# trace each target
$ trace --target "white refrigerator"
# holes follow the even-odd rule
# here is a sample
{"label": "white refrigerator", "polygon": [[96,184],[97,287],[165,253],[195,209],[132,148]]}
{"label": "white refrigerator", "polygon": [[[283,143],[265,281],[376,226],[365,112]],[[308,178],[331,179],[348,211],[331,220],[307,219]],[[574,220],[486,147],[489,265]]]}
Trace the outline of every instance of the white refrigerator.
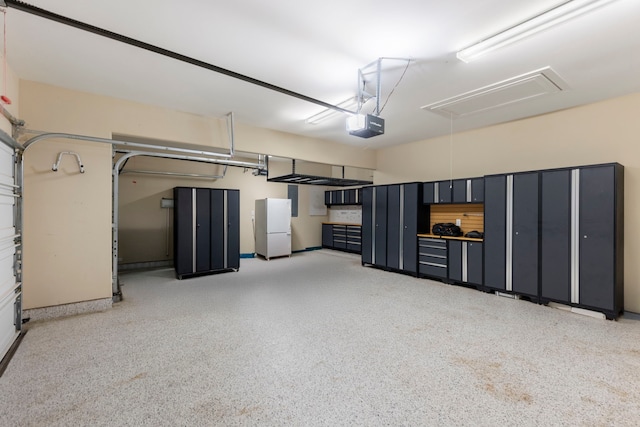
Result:
{"label": "white refrigerator", "polygon": [[255,201],[255,249],[257,254],[262,256],[268,260],[273,257],[286,256],[291,256],[291,199],[282,199],[268,198],[266,199],[260,199]]}

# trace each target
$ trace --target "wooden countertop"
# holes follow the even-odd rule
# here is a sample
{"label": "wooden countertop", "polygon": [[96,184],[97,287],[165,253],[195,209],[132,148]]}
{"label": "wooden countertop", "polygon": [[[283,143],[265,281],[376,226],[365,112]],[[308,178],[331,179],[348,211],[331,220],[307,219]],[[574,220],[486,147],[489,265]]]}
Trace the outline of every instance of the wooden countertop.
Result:
{"label": "wooden countertop", "polygon": [[471,238],[462,236],[458,237],[448,236],[442,236],[431,234],[419,234],[416,236],[420,237],[433,238],[438,239],[442,239],[457,240],[466,241],[483,242],[483,238]]}
{"label": "wooden countertop", "polygon": [[324,222],[321,224],[332,225],[338,225],[355,226],[361,226],[361,224],[353,223],[335,222]]}

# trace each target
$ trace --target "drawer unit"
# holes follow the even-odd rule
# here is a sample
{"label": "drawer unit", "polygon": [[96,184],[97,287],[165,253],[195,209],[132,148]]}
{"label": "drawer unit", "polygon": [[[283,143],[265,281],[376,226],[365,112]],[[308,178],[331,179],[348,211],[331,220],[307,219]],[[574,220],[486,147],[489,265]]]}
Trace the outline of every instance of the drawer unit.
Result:
{"label": "drawer unit", "polygon": [[326,223],[322,225],[322,247],[360,254],[361,252],[361,225],[337,224]]}
{"label": "drawer unit", "polygon": [[448,274],[447,259],[448,254],[447,249],[447,240],[420,237],[418,241],[419,247],[419,271],[420,275],[432,276],[446,279]]}
{"label": "drawer unit", "polygon": [[361,226],[355,226],[347,225],[346,228],[347,246],[347,250],[359,253],[361,253]]}
{"label": "drawer unit", "polygon": [[347,227],[344,225],[333,225],[333,244],[335,248],[340,249],[347,249]]}

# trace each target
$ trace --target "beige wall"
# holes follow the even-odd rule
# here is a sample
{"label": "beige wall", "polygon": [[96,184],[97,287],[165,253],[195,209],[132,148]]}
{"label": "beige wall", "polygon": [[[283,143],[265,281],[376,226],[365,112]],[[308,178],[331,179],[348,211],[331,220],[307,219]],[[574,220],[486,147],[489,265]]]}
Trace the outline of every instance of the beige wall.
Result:
{"label": "beige wall", "polygon": [[480,176],[489,174],[613,162],[621,163],[625,168],[625,310],[640,312],[640,264],[634,261],[640,258],[640,145],[638,141],[640,134],[640,93],[628,96],[523,120],[433,139],[378,150],[375,177],[376,184],[418,180],[423,181]]}
{"label": "beige wall", "polygon": [[[268,130],[236,126],[236,150],[376,169],[376,184],[407,181],[479,176],[486,174],[618,161],[625,166],[625,211],[626,223],[625,310],[640,312],[640,268],[633,261],[640,253],[638,242],[640,235],[638,184],[640,158],[636,140],[640,132],[640,122],[636,118],[640,108],[640,94],[633,95],[524,120],[380,150],[362,150]],[[110,210],[110,149],[99,144],[62,141],[42,143],[27,151],[25,163],[25,309],[110,296]],[[227,148],[225,121],[110,98],[71,91],[34,82],[20,81],[20,118],[27,120],[27,128],[109,137],[116,133]],[[255,198],[286,197],[286,184],[269,183],[238,168],[230,168],[228,177],[214,182],[129,175],[123,175],[121,191],[122,262],[160,260],[166,258],[166,213],[160,209],[160,197],[170,197],[170,189],[177,184],[241,189],[241,252],[254,252],[250,214]],[[294,220],[294,249],[320,245],[320,217],[307,216],[309,187],[300,186],[300,218]],[[65,159],[64,169],[57,173],[49,171],[57,152],[64,150],[79,151],[88,170],[85,175],[76,174],[71,158]],[[136,234],[148,237],[161,250],[149,251],[140,245]],[[158,167],[158,159],[147,162],[136,158],[139,166]],[[173,161],[169,169],[186,167]]]}
{"label": "beige wall", "polygon": [[[7,105],[3,103],[4,108],[15,117],[19,118],[19,80],[17,76],[9,66],[4,67],[0,67],[0,82],[3,82],[0,86],[0,95],[8,96],[12,103]],[[9,135],[12,135],[11,123],[0,113],[0,128]],[[5,70],[7,71],[6,82],[3,74]],[[0,53],[0,61],[4,60]]]}
{"label": "beige wall", "polygon": [[[224,179],[198,179],[154,176],[134,174],[121,174],[120,179],[120,262],[124,264],[141,262],[169,260],[173,258],[172,220],[173,210],[161,208],[161,198],[173,199],[172,188],[178,186],[240,189],[240,226],[241,234],[240,251],[244,254],[250,254],[255,252],[252,218],[252,213],[256,199],[271,198],[287,198],[287,183],[269,183],[264,176],[253,176],[250,170],[229,167]],[[326,220],[327,216],[309,216],[309,195],[312,187],[301,185],[298,187],[299,199],[299,216],[292,219],[292,250],[297,251],[321,245],[321,222]],[[222,173],[222,166],[206,165],[138,157],[130,160],[126,169],[161,170],[176,172],[203,173],[214,175]]]}
{"label": "beige wall", "polygon": [[[61,142],[51,143],[41,142],[26,151],[24,158],[25,169],[24,182],[24,260],[23,277],[24,305],[26,309],[111,297],[111,178],[110,147],[104,145]],[[74,151],[80,153],[86,173],[81,174],[75,158],[65,156],[58,171],[51,171],[59,151]]]}
{"label": "beige wall", "polygon": [[[108,145],[65,140],[40,142],[25,152],[25,176],[24,305],[26,309],[111,297],[111,150]],[[29,129],[87,135],[108,138],[114,133],[223,148],[228,148],[227,133],[224,120],[199,116],[107,97],[77,92],[40,83],[21,80],[19,85],[21,109],[20,118],[26,121]],[[177,185],[212,186],[241,189],[241,252],[253,252],[251,213],[255,199],[267,197],[287,197],[287,184],[267,183],[263,177],[255,177],[239,168],[229,168],[228,178],[209,183],[199,180],[172,179],[146,176],[123,175],[121,190],[121,257],[123,262],[152,261],[166,259],[166,213],[160,209],[160,197],[170,197],[170,188]],[[242,151],[296,158],[311,161],[371,168],[375,167],[375,154],[329,142],[299,137],[279,132],[236,125],[235,149]],[[308,188],[299,186],[300,216],[292,221],[294,250],[321,245],[320,221],[326,217],[311,217],[307,215]],[[50,171],[59,151],[77,151],[85,164],[86,174],[79,174],[72,158],[65,158],[60,172]],[[160,160],[145,161],[138,158],[129,163],[140,169],[157,167]],[[194,165],[172,162],[169,170],[193,169]],[[141,244],[141,235],[158,247],[152,248]]]}

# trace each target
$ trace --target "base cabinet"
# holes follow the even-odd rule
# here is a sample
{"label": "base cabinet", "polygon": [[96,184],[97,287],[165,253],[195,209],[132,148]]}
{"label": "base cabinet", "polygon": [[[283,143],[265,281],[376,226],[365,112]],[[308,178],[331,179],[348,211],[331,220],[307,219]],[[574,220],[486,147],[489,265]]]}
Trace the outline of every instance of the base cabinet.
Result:
{"label": "base cabinet", "polygon": [[483,285],[483,242],[469,241],[448,240],[448,276],[449,280],[459,283],[466,284],[479,285]]}
{"label": "base cabinet", "polygon": [[442,239],[419,237],[418,239],[419,253],[419,275],[444,279],[448,279],[448,258],[447,241]]}
{"label": "base cabinet", "polygon": [[339,224],[322,224],[322,246],[325,248],[333,249],[360,254],[361,252],[361,225]]}
{"label": "base cabinet", "polygon": [[424,237],[418,237],[419,251],[419,276],[442,279],[450,283],[467,284],[481,286],[483,282],[483,243],[479,241]]}
{"label": "base cabinet", "polygon": [[333,225],[331,224],[322,224],[322,246],[328,248],[333,248]]}
{"label": "base cabinet", "polygon": [[362,249],[361,246],[361,225],[347,225],[346,228],[347,245],[346,246],[347,251],[350,252],[361,254]]}
{"label": "base cabinet", "polygon": [[174,192],[174,265],[177,277],[181,279],[186,277],[238,269],[240,256],[239,207],[239,190],[179,187],[175,187]]}

